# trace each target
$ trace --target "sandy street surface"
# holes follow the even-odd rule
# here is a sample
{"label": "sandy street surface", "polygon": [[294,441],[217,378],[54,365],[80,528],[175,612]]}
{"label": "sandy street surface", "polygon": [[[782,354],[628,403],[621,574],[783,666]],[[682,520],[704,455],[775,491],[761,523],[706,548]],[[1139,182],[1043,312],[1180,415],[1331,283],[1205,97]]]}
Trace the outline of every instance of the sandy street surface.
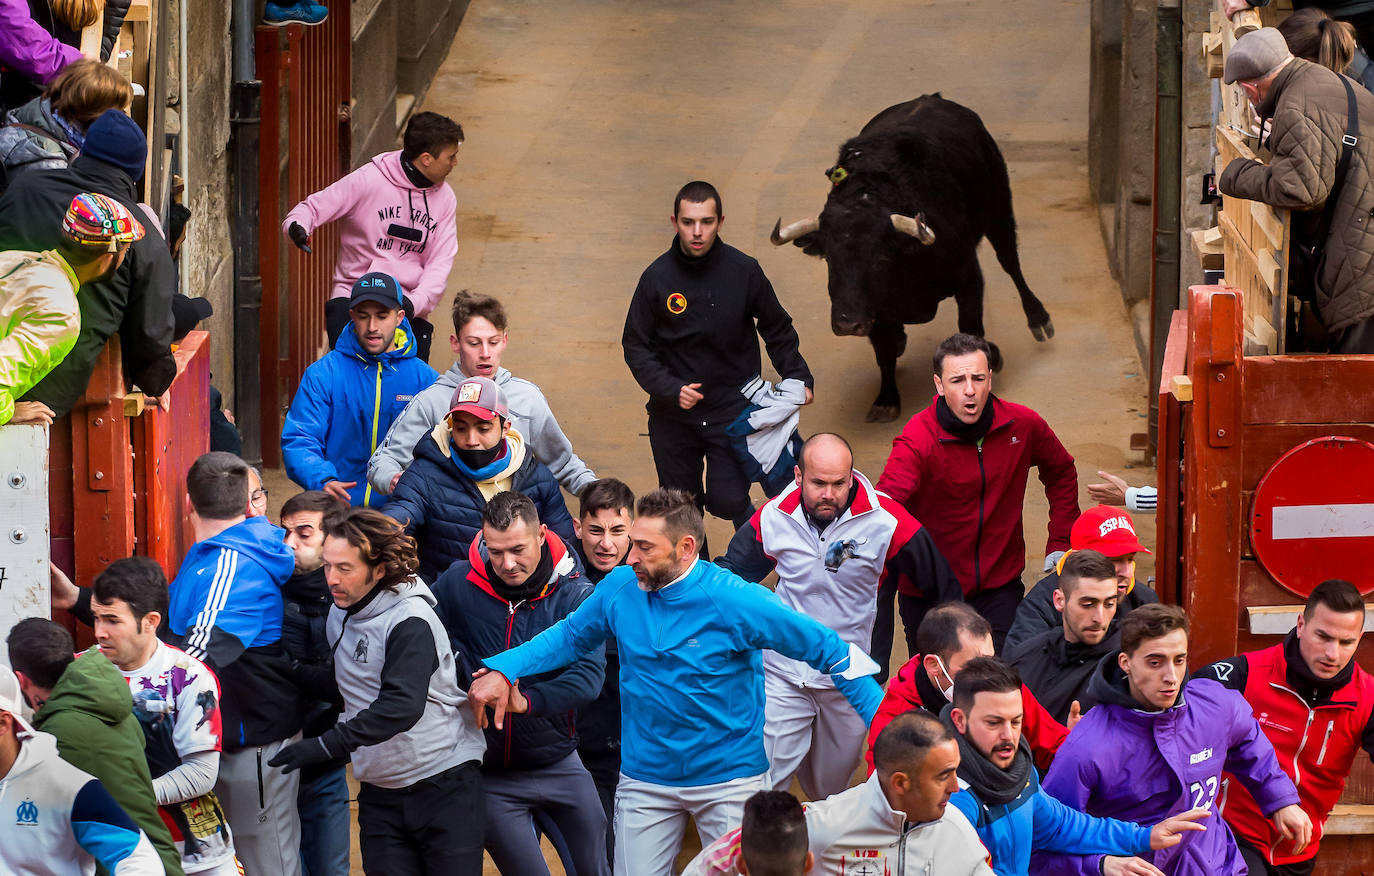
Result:
{"label": "sandy street surface", "polygon": [[[834,162],[839,144],[888,105],[934,90],[977,111],[1001,146],[1011,173],[1025,276],[1052,314],[1057,336],[1038,345],[1027,330],[1012,284],[983,245],[988,337],[1000,344],[1008,366],[994,381],[994,392],[1040,411],[1076,458],[1082,485],[1105,467],[1140,485],[1154,478],[1127,449],[1130,433],[1145,431],[1145,382],[1117,287],[1109,273],[1086,178],[1088,9],[1079,2],[1050,0],[1021,15],[991,0],[902,2],[811,0],[760,3],[474,0],[423,107],[458,119],[468,135],[451,182],[458,196],[460,249],[448,287],[498,295],[511,313],[511,342],[503,364],[541,386],[578,453],[598,474],[619,476],[639,492],[656,486],[647,438],[643,395],[622,360],[620,340],[625,310],[639,273],[669,245],[672,196],[685,181],[702,177],[718,185],[726,208],[721,238],[758,258],[793,316],[816,381],[816,403],[802,412],[802,431],[838,430],[855,444],[858,468],[876,479],[900,425],[930,400],[929,353],[956,328],[953,301],[945,302],[934,324],[912,327],[898,374],[905,407],[897,424],[865,424],[861,421],[877,390],[878,374],[867,341],[831,335],[824,263],[766,240],[776,217],[789,221],[818,213],[830,185],[821,174]],[[1040,569],[1047,503],[1033,478],[1026,506],[1029,570]],[[436,312],[435,368],[447,366],[448,297]],[[729,541],[729,525],[712,519],[708,535],[717,552]],[[274,472],[273,498],[278,504],[294,491]],[[1140,538],[1153,542],[1153,519],[1141,519]]]}

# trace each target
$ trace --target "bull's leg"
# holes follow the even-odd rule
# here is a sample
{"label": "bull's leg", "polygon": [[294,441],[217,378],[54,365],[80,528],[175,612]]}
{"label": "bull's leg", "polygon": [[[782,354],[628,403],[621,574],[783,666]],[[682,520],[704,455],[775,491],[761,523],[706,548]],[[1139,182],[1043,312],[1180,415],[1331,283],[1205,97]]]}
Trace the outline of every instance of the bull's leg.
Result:
{"label": "bull's leg", "polygon": [[[955,300],[958,311],[959,332],[985,338],[983,318],[984,292],[984,281],[980,268],[975,255],[968,260],[966,272],[957,285]],[[1002,356],[997,345],[988,341],[991,353],[989,364],[993,371],[1000,371],[1002,367]]]}
{"label": "bull's leg", "polygon": [[902,323],[877,321],[869,332],[869,339],[873,347],[880,374],[880,387],[877,397],[865,417],[865,422],[891,422],[897,418],[901,404],[895,374],[897,360],[904,351],[906,344],[906,334]]}
{"label": "bull's leg", "polygon": [[1049,314],[1039,299],[1030,289],[1024,278],[1019,261],[1015,224],[1008,199],[1008,208],[1004,216],[993,218],[986,235],[1000,264],[1013,281],[1016,288],[1031,331],[1037,341],[1044,341],[1054,336],[1054,329]]}

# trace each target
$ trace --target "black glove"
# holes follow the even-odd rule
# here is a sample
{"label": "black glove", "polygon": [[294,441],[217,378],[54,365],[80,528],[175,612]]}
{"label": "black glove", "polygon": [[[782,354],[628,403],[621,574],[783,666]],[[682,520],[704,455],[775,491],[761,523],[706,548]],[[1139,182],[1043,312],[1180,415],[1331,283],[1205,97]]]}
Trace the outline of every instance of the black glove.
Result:
{"label": "black glove", "polygon": [[297,769],[327,763],[345,756],[346,752],[333,752],[324,736],[320,736],[303,740],[282,749],[267,762],[270,767],[282,767],[284,773],[289,773]]}
{"label": "black glove", "polygon": [[288,230],[288,236],[296,247],[308,254],[312,254],[312,250],[308,243],[309,237],[305,229],[296,222],[292,222]]}

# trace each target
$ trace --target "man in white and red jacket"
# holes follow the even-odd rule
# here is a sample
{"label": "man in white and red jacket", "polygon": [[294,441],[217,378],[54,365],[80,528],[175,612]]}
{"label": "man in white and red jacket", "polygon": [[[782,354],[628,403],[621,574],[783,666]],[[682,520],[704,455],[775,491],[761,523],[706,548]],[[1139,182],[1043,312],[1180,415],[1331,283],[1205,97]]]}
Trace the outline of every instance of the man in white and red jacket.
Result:
{"label": "man in white and red jacket", "polygon": [[444,292],[457,248],[455,194],[444,181],[456,164],[456,155],[464,137],[460,124],[433,112],[420,112],[412,117],[404,133],[402,150],[378,154],[371,161],[296,205],[285,217],[281,230],[298,248],[310,253],[309,238],[319,226],[341,220],[339,253],[325,314],[328,340],[331,346],[349,322],[348,299],[353,284],[368,272],[382,272],[395,278],[408,297],[407,314],[415,331],[419,358],[428,363],[433,326],[428,318]]}
{"label": "man in white and red jacket", "polygon": [[1252,876],[1302,876],[1312,874],[1326,819],[1342,794],[1353,763],[1362,748],[1374,759],[1374,678],[1352,660],[1363,632],[1365,615],[1364,599],[1354,585],[1345,580],[1328,580],[1315,587],[1293,631],[1279,644],[1214,663],[1197,673],[1242,693],[1255,712],[1260,726],[1274,747],[1280,765],[1297,786],[1301,806],[1313,823],[1312,841],[1304,850],[1296,853],[1258,809],[1252,796],[1239,783],[1231,781],[1219,807],[1231,828]]}
{"label": "man in white and red jacket", "polygon": [[[958,333],[940,344],[933,357],[936,396],[930,406],[913,416],[895,442],[876,488],[897,500],[926,526],[963,587],[964,599],[990,622],[999,652],[1025,591],[1021,579],[1026,557],[1022,517],[1029,470],[1036,466],[1048,500],[1050,517],[1045,551],[1054,560],[1070,547],[1070,530],[1079,515],[1077,475],[1073,459],[1043,419],[1030,408],[992,396],[989,345],[980,337]],[[935,594],[902,586],[899,601],[910,649],[915,653],[912,637],[924,613],[936,604]]]}
{"label": "man in white and red jacket", "polygon": [[[845,641],[869,651],[886,676],[893,627],[892,594],[903,579],[944,601],[961,599],[959,584],[926,530],[900,504],[876,491],[862,474],[854,470],[852,450],[842,437],[827,432],[811,436],[802,447],[793,484],[757,511],[735,534],[725,555],[716,561],[746,580],[760,582],[773,570],[778,573],[777,596],[788,606],[832,628]],[[809,799],[818,799],[845,791],[862,752],[867,726],[826,676],[799,662],[770,651],[764,654],[766,714],[764,733],[770,764],[769,781],[774,788],[787,789],[795,774]]]}

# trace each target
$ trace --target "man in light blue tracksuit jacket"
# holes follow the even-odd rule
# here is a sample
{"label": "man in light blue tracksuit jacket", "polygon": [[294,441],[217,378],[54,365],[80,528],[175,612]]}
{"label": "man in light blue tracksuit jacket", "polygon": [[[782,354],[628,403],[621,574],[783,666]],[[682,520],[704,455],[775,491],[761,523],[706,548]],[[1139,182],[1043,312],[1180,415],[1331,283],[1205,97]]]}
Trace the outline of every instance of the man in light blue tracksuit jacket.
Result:
{"label": "man in light blue tracksuit jacket", "polygon": [[857,644],[844,642],[833,630],[784,606],[772,592],[696,557],[704,532],[703,518],[689,494],[660,488],[638,500],[627,567],[614,568],[574,613],[525,644],[485,659],[486,672],[475,679],[468,697],[485,725],[485,706],[492,705],[497,728],[518,698],[510,696],[512,682],[571,663],[615,635],[621,660],[622,764],[615,809],[615,876],[670,874],[690,813],[704,847],[741,821],[744,800],[766,786],[762,650],[774,650],[828,674],[867,724],[881,700],[882,691],[870,677],[878,668]]}
{"label": "man in light blue tracksuit jacket", "polygon": [[283,460],[288,476],[306,490],[322,490],[355,506],[380,506],[388,499],[367,484],[368,460],[387,434],[393,422],[418,393],[436,381],[438,374],[417,356],[418,346],[405,312],[405,295],[394,277],[378,272],[366,274],[354,283],[349,301],[350,323],[340,334],[333,349],[306,369],[285,420],[281,444]]}

